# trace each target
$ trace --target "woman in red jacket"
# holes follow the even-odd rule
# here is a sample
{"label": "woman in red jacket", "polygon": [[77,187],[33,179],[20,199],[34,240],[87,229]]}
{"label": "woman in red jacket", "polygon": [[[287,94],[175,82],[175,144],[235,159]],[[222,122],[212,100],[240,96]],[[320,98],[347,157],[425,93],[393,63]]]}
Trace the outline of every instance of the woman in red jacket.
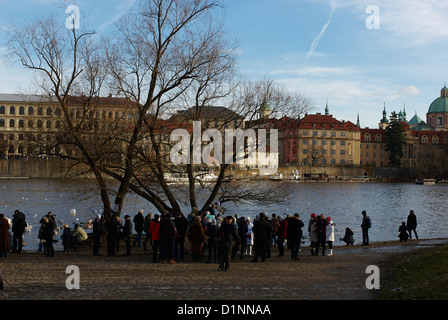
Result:
{"label": "woman in red jacket", "polygon": [[157,257],[160,244],[160,236],[159,232],[160,226],[160,216],[157,214],[155,214],[148,231],[152,242],[153,242],[153,262],[156,263],[158,262]]}

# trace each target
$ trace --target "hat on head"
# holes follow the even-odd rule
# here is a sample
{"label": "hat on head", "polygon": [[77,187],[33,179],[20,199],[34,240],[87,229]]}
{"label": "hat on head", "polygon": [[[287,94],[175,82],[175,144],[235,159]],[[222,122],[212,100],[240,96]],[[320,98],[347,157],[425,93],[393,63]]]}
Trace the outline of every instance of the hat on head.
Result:
{"label": "hat on head", "polygon": [[312,212],[311,217],[315,218],[313,217],[316,217],[316,215],[317,214],[313,213]]}
{"label": "hat on head", "polygon": [[327,217],[326,219],[330,221],[331,221],[331,217]]}

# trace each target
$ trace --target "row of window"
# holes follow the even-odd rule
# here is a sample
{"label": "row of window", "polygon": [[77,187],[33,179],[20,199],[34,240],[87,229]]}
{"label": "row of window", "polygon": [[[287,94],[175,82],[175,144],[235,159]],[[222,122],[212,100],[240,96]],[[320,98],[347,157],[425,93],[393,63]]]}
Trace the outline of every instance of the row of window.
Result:
{"label": "row of window", "polygon": [[[18,128],[23,128],[25,127],[25,121],[21,119],[16,122],[16,120],[14,119],[10,119],[9,122],[9,127],[12,128],[16,127],[16,123]],[[36,123],[36,127],[39,128],[43,128],[44,126],[44,122],[41,120],[37,120]],[[45,124],[45,128],[49,129],[52,128],[52,121],[48,119],[45,123]],[[28,120],[27,127],[32,128],[34,127],[34,120]],[[4,119],[0,119],[0,128],[5,127],[6,124]],[[60,124],[62,124],[58,121],[56,121],[55,126],[55,128],[60,128]]]}
{"label": "row of window", "polygon": [[[107,112],[105,111],[99,112],[101,111],[96,111],[96,117],[105,119],[106,118],[119,120],[118,119],[122,118],[123,119],[127,117],[128,121],[134,117],[132,113],[125,114],[125,112],[111,111]],[[37,109],[37,115],[44,115],[44,111],[43,107],[28,107],[28,115],[35,115],[35,109]],[[45,113],[48,117],[53,115],[53,108],[49,107],[45,109]],[[18,115],[25,115],[25,107],[22,106],[18,108]],[[9,109],[9,115],[16,115],[16,107],[12,106]],[[83,114],[82,110],[76,110],[76,118],[82,118]],[[0,114],[6,114],[6,106],[0,106]],[[55,115],[61,115],[61,111],[59,108],[55,110]],[[94,115],[94,111],[89,111],[89,115],[92,119]],[[75,110],[71,110],[71,116],[74,117],[75,115]]]}
{"label": "row of window", "polygon": [[[346,141],[345,140],[342,140],[338,142],[340,146],[344,146],[346,145]],[[307,145],[309,144],[309,140],[304,139],[303,141],[302,139],[302,143],[303,145]],[[333,146],[337,145],[337,142],[335,140],[331,140],[330,144]],[[318,140],[312,140],[312,145],[318,145]],[[327,145],[327,140],[321,140],[321,145]]]}
{"label": "row of window", "polygon": [[[332,131],[331,133],[330,131],[330,137],[337,137],[337,132]],[[322,131],[321,133],[321,137],[325,137],[329,136],[326,134],[329,132],[325,131]],[[312,131],[312,137],[318,137],[318,131]],[[346,137],[346,132],[342,131],[339,134],[340,137]],[[304,136],[308,136],[309,134],[309,132],[307,131],[303,131],[302,134]]]}
{"label": "row of window", "polygon": [[[310,152],[310,150],[308,149],[302,149],[302,154],[305,155],[309,154]],[[337,151],[338,150],[332,149],[330,151],[331,156],[332,155],[336,155]],[[346,154],[346,150],[339,150],[339,154],[341,155],[345,155]],[[322,149],[321,152],[322,155],[326,155],[327,154],[327,150],[326,149]],[[314,154],[316,154],[319,152],[316,150],[312,150],[313,155]]]}
{"label": "row of window", "polygon": [[[326,159],[321,159],[321,165],[325,166],[326,165],[328,164]],[[331,159],[330,161],[330,165],[334,166],[336,165],[336,161],[335,159]],[[339,163],[341,165],[345,165],[346,163],[347,162],[343,159],[341,159]],[[307,165],[308,164],[308,160],[307,159],[303,159],[302,162],[303,165]],[[313,165],[316,165],[318,162],[317,158],[312,160]]]}
{"label": "row of window", "polygon": [[[11,115],[15,115],[16,113],[16,107],[14,106],[10,106],[9,109],[9,114]],[[18,108],[18,112],[17,114],[21,115],[25,115],[25,107],[21,106]],[[35,109],[34,107],[28,107],[28,115],[34,115]],[[37,107],[37,115],[43,115],[44,111],[43,107]],[[51,116],[53,113],[53,109],[49,107],[46,110],[46,115]],[[6,114],[6,107],[4,106],[0,106],[0,114]],[[58,108],[57,113],[60,113],[60,110]]]}

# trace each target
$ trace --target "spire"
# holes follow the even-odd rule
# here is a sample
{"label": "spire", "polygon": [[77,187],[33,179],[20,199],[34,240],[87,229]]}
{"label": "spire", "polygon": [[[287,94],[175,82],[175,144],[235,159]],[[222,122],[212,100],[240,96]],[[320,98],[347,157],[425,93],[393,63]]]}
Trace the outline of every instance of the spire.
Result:
{"label": "spire", "polygon": [[403,119],[406,123],[407,122],[406,115],[406,103],[404,100],[403,118]]}
{"label": "spire", "polygon": [[326,102],[325,115],[328,116],[329,114],[328,99],[327,97]]}
{"label": "spire", "polygon": [[360,128],[360,121],[359,112],[358,110],[357,121],[356,125]]}

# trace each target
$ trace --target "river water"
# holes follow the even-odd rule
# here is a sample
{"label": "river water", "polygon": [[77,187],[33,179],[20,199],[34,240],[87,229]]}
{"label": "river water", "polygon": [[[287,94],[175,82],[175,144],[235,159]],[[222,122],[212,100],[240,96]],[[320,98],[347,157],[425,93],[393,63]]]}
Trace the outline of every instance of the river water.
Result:
{"label": "river water", "polygon": [[[440,184],[429,186],[401,183],[317,183],[255,182],[276,184],[277,188],[290,194],[281,203],[265,206],[250,203],[236,206],[225,203],[226,214],[236,214],[253,218],[260,212],[274,213],[282,215],[299,213],[306,226],[311,213],[324,214],[331,217],[336,225],[335,245],[343,245],[339,238],[343,236],[346,226],[355,231],[355,243],[360,243],[362,239],[360,224],[362,220],[361,211],[366,210],[372,221],[372,228],[369,233],[371,242],[394,240],[398,240],[398,229],[402,221],[405,221],[410,210],[414,210],[418,220],[417,231],[420,239],[434,239],[448,236],[448,195],[448,184]],[[11,218],[15,208],[26,214],[28,224],[32,226],[31,231],[25,233],[26,250],[35,250],[38,246],[37,234],[41,217],[51,210],[55,214],[59,227],[66,223],[73,227],[74,223],[83,223],[102,212],[101,204],[92,182],[68,182],[56,179],[0,179],[0,212]],[[134,195],[128,195],[122,215],[128,214],[132,217],[141,209],[145,209],[145,214],[150,211],[157,213],[148,202]],[[55,248],[60,249],[60,234],[54,238],[59,240]],[[72,209],[76,209],[76,216],[70,213]]]}

